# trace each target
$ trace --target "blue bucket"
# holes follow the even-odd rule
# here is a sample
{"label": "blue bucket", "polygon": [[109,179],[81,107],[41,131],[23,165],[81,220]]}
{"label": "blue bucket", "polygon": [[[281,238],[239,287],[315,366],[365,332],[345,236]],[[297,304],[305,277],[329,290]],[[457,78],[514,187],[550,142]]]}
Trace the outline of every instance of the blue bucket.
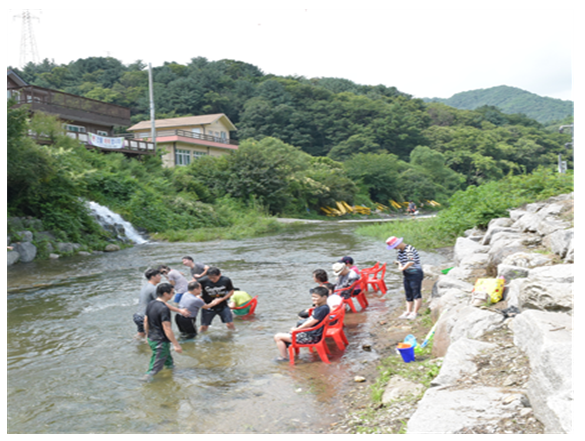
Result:
{"label": "blue bucket", "polygon": [[415,361],[414,347],[410,346],[406,346],[408,347],[398,347],[397,349],[399,352],[404,362],[407,363]]}

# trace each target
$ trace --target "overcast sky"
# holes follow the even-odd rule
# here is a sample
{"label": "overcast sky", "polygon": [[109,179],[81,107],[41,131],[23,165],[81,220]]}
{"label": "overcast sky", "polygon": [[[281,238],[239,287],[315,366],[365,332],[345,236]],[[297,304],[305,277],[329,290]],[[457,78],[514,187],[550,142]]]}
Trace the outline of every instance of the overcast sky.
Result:
{"label": "overcast sky", "polygon": [[[171,61],[186,64],[194,57],[204,57],[211,61],[228,58],[253,64],[267,74],[346,78],[360,84],[393,86],[416,97],[434,97],[447,98],[458,92],[502,85],[517,87],[542,96],[572,100],[572,54],[574,39],[575,2],[570,0],[413,1],[380,1],[356,0],[352,2],[304,0],[236,1],[228,0],[144,2],[126,1],[75,2],[46,0],[42,2],[24,0],[18,6],[31,9],[33,34],[40,59],[48,58],[59,64],[93,56],[111,56],[127,64],[140,60],[155,67]],[[22,30],[22,9],[6,9],[7,65],[19,66]],[[148,4],[164,5],[165,9],[149,9]],[[99,10],[86,9],[82,5],[100,6]]]}

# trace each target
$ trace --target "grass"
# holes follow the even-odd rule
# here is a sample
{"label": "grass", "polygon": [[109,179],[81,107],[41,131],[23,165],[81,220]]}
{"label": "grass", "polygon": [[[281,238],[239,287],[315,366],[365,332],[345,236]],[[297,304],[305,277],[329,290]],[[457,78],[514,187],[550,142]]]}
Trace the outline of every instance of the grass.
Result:
{"label": "grass", "polygon": [[455,243],[455,238],[444,234],[438,227],[436,218],[417,219],[409,219],[361,226],[356,229],[356,234],[375,238],[384,241],[390,236],[403,237],[405,242],[413,245],[418,249],[433,249],[451,246]]}

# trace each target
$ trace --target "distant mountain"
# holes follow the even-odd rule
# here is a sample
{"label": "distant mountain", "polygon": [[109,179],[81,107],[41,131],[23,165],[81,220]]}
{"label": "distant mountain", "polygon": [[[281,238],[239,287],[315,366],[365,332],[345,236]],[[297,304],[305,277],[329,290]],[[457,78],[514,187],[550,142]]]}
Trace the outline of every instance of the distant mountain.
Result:
{"label": "distant mountain", "polygon": [[472,110],[485,105],[498,107],[503,113],[511,114],[521,113],[544,124],[554,121],[559,121],[564,119],[569,116],[573,116],[574,108],[573,102],[547,97],[542,97],[533,93],[517,88],[508,86],[499,86],[491,88],[474,90],[458,93],[447,99],[437,98],[424,98],[424,102],[439,102],[460,109]]}

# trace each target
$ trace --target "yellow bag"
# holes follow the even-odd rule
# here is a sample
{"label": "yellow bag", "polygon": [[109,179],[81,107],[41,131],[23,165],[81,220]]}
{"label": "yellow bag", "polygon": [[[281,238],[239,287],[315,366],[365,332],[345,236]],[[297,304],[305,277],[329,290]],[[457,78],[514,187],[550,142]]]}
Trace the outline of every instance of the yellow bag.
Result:
{"label": "yellow bag", "polygon": [[497,303],[502,299],[504,290],[505,280],[504,278],[481,278],[477,279],[472,292],[474,298],[479,298],[483,295],[486,301],[490,301],[492,303]]}

